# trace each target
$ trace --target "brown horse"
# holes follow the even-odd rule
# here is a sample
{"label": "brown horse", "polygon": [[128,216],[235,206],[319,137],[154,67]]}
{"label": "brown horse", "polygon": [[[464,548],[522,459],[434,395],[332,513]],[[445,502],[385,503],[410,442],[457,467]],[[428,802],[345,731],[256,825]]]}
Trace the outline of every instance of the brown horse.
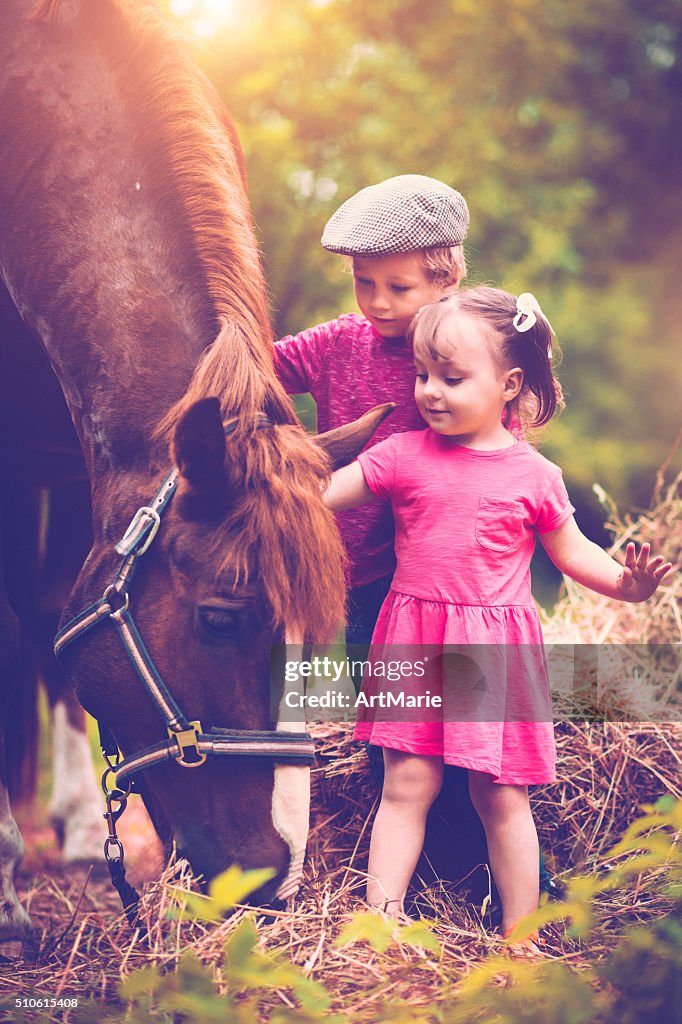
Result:
{"label": "brown horse", "polygon": [[[24,650],[21,695],[27,733],[33,736],[38,678],[44,681],[51,711],[51,739],[53,758],[53,791],[48,807],[60,841],[63,861],[102,859],[103,797],[94,772],[86,734],[84,713],[54,656],[53,639],[65,601],[91,545],[89,487],[83,455],[58,383],[37,339],[19,317],[6,289],[0,282],[0,435],[4,442],[0,492],[0,538],[6,593],[23,626]],[[13,797],[31,797],[34,785],[35,766],[30,743],[21,746],[22,730],[15,727],[9,731],[8,766]],[[40,395],[41,416],[36,418],[34,404],[25,400],[31,395]]]}
{"label": "brown horse", "polygon": [[[320,499],[330,460],[302,431],[273,371],[266,295],[233,133],[211,89],[148,3],[126,0],[43,0],[32,13],[30,0],[5,0],[0,7],[0,88],[4,121],[0,134],[0,274],[27,331],[38,337],[63,391],[85,457],[92,497],[92,547],[68,601],[60,644],[64,666],[84,707],[110,730],[125,758],[163,747],[164,759],[134,776],[166,849],[173,844],[207,880],[230,864],[275,868],[275,877],[256,895],[263,901],[295,892],[308,826],[309,769],[296,761],[305,745],[288,736],[275,713],[282,680],[271,681],[271,649],[286,637],[321,639],[331,637],[343,615],[342,549],[333,521]],[[26,925],[11,883],[20,847],[0,778],[1,939],[18,935]],[[10,381],[42,452],[51,439],[48,397]],[[16,664],[15,621],[6,603],[0,605],[0,628],[8,674]],[[345,461],[371,434],[372,422],[347,447],[343,432],[332,440]],[[172,460],[176,466],[171,501],[161,498]],[[3,472],[3,488],[12,487],[12,465]],[[212,747],[235,756],[202,756]],[[28,457],[24,446],[9,463]],[[143,527],[144,545],[134,539]]]}

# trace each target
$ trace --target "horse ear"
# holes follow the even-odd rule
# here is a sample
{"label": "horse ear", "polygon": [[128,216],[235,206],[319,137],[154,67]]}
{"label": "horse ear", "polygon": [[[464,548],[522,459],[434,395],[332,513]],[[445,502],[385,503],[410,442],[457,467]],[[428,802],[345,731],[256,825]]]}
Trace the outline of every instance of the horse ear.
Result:
{"label": "horse ear", "polygon": [[221,479],[225,456],[225,437],[218,398],[211,397],[196,401],[187,411],[177,425],[173,440],[173,454],[175,463],[181,475],[193,489],[202,490],[213,489]]}
{"label": "horse ear", "polygon": [[326,451],[330,458],[333,469],[337,469],[353,461],[364,447],[381,423],[396,408],[395,403],[385,403],[370,410],[355,421],[317,436],[314,441]]}

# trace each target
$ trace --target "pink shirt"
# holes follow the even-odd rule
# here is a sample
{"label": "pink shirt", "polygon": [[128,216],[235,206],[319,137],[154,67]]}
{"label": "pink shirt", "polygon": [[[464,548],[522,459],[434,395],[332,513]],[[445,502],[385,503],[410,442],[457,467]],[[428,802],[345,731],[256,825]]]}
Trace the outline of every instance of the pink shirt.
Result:
{"label": "pink shirt", "polygon": [[529,568],[537,534],[552,531],[569,519],[574,510],[567,495],[560,469],[523,441],[498,451],[479,451],[462,447],[430,430],[397,434],[358,457],[368,486],[375,495],[391,503],[395,520],[397,568],[391,589],[418,598],[472,606],[532,606]]}
{"label": "pink shirt", "polygon": [[[317,403],[318,429],[320,433],[353,421],[373,407],[386,402],[396,402],[396,409],[379,428],[366,447],[365,452],[381,441],[398,432],[421,430],[426,428],[414,401],[415,373],[411,348],[404,339],[384,339],[377,335],[367,320],[356,314],[345,314],[334,320],[282,339],[274,345],[276,372],[285,389],[292,394],[310,392]],[[389,505],[376,504],[341,513],[336,517],[349,558],[351,586],[362,586],[393,572],[395,566],[393,517]]]}

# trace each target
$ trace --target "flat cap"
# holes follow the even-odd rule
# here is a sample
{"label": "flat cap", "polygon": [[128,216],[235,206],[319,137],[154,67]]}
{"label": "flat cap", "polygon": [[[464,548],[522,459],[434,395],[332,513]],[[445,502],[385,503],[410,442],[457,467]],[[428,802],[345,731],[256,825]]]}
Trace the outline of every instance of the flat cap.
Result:
{"label": "flat cap", "polygon": [[324,248],[332,252],[350,256],[374,256],[401,253],[435,246],[448,247],[460,244],[466,236],[469,223],[469,211],[463,196],[451,187],[428,176],[410,174],[396,176],[361,190],[346,201],[330,219],[325,227],[321,241]]}

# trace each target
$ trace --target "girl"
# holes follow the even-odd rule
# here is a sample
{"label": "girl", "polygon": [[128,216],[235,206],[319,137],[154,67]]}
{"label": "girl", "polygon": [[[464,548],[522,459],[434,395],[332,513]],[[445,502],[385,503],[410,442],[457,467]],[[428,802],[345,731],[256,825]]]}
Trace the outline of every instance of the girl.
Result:
{"label": "girl", "polygon": [[396,574],[380,613],[372,641],[373,648],[394,644],[477,645],[463,650],[483,654],[486,699],[467,723],[444,714],[440,722],[358,722],[356,737],[384,747],[385,782],[371,840],[367,902],[398,916],[423,844],[426,815],[441,786],[444,762],[468,768],[471,798],[485,828],[491,865],[502,903],[504,935],[538,904],[538,840],[529,805],[528,784],[553,782],[555,754],[551,716],[547,711],[549,691],[538,616],[531,597],[529,567],[537,534],[558,569],[597,592],[626,601],[644,601],[654,592],[671,566],[629,543],[623,567],[579,532],[559,469],[507,428],[511,424],[538,427],[551,420],[560,392],[551,369],[551,328],[534,298],[482,287],[455,293],[419,311],[408,332],[416,368],[415,399],[429,429],[392,435],[334,474],[327,496],[328,506],[339,511],[380,499],[392,504],[396,528]]}

